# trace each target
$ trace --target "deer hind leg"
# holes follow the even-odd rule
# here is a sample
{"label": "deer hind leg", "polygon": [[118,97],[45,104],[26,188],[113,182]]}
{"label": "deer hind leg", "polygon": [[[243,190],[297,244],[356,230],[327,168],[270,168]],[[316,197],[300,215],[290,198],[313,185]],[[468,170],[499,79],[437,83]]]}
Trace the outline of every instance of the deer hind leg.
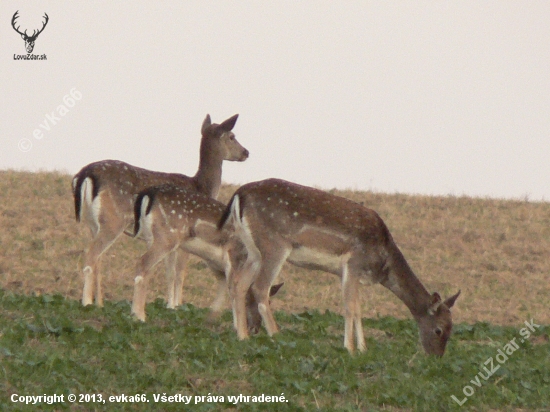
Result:
{"label": "deer hind leg", "polygon": [[253,298],[250,304],[255,306],[257,303],[257,308],[262,318],[269,337],[278,332],[278,327],[272,312],[270,305],[270,288],[280,272],[284,263],[292,250],[281,245],[271,245],[262,251],[262,264],[258,274],[251,287],[251,290]]}
{"label": "deer hind leg", "polygon": [[353,353],[355,349],[354,344],[354,331],[357,344],[357,349],[361,352],[365,350],[366,346],[364,338],[358,292],[359,283],[357,277],[352,271],[351,274],[347,263],[343,267],[342,282],[342,291],[344,310],[345,323],[344,344],[345,348],[351,353]]}
{"label": "deer hind leg", "polygon": [[167,308],[174,309],[182,304],[183,296],[183,285],[185,280],[187,263],[189,258],[189,254],[180,249],[177,249],[168,254],[164,259],[166,270],[167,292],[166,298],[167,302]]}
{"label": "deer hind leg", "polygon": [[104,303],[103,299],[102,278],[102,259],[100,258],[97,262],[96,268],[95,285],[95,302],[96,306],[101,307],[103,307]]}
{"label": "deer hind leg", "polygon": [[83,306],[91,305],[93,302],[93,287],[95,282],[95,278],[94,274],[96,273],[97,268],[97,264],[92,265],[86,265],[83,270],[84,279],[84,283],[82,301]]}
{"label": "deer hind leg", "polygon": [[175,254],[174,250],[176,246],[169,248],[161,242],[153,243],[141,258],[136,268],[136,274],[134,286],[134,294],[132,304],[132,313],[138,320],[145,321],[146,317],[145,312],[146,297],[148,280],[152,269],[163,259],[168,255]]}
{"label": "deer hind leg", "polygon": [[100,261],[101,257],[105,251],[109,249],[116,240],[123,232],[125,225],[123,221],[119,221],[108,224],[102,225],[92,241],[85,254],[83,271],[84,277],[84,282],[82,302],[84,306],[92,304],[94,293],[95,286],[95,304],[100,307],[103,306],[103,297],[101,284]]}
{"label": "deer hind leg", "polygon": [[176,285],[177,259],[178,261],[177,251],[172,251],[164,258],[167,289],[166,294],[167,308],[173,309],[177,306],[176,299]]}
{"label": "deer hind leg", "polygon": [[249,252],[246,262],[240,266],[232,268],[228,278],[228,285],[229,293],[232,305],[234,327],[237,331],[238,339],[242,340],[248,338],[248,329],[246,313],[246,295],[257,274],[261,262],[258,254]]}
{"label": "deer hind leg", "polygon": [[92,304],[94,296],[94,286],[95,288],[95,301],[97,306],[103,306],[103,298],[99,263],[102,255],[116,240],[123,232],[128,223],[125,218],[118,209],[108,190],[100,192],[96,198],[92,199],[92,189],[91,182],[84,180],[82,191],[82,205],[81,216],[91,230],[93,238],[85,253],[83,273],[84,277],[84,282],[82,302],[84,306]]}
{"label": "deer hind leg", "polygon": [[187,264],[189,260],[190,254],[186,252],[181,249],[178,249],[177,254],[175,278],[174,289],[174,301],[175,307],[182,305],[183,301],[183,287],[185,280],[187,272]]}
{"label": "deer hind leg", "polygon": [[217,317],[221,312],[224,308],[227,302],[228,294],[228,289],[225,274],[225,272],[217,270],[212,269],[215,276],[217,280],[217,293],[215,298],[210,307],[212,317]]}

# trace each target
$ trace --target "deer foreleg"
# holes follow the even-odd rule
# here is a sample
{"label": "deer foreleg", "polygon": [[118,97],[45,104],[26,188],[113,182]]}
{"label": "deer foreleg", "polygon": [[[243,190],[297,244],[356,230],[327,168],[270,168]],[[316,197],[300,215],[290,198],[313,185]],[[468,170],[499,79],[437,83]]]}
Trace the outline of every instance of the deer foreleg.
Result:
{"label": "deer foreleg", "polygon": [[343,267],[342,278],[342,295],[343,299],[345,323],[344,342],[345,348],[351,353],[353,353],[355,349],[354,342],[354,331],[357,344],[357,349],[363,352],[366,348],[362,326],[358,295],[358,291],[359,283],[357,277],[349,271],[347,262]]}
{"label": "deer foreleg", "polygon": [[251,259],[250,256],[242,267],[233,269],[229,277],[229,292],[232,304],[234,326],[237,332],[238,338],[241,340],[248,338],[248,329],[246,313],[246,294],[257,273],[258,263],[256,259]]}

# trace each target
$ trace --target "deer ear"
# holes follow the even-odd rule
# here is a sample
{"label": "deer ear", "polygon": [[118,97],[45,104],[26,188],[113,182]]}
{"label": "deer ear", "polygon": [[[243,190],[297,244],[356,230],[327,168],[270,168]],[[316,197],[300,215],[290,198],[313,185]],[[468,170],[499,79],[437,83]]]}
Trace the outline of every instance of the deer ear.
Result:
{"label": "deer ear", "polygon": [[284,282],[273,286],[271,286],[270,291],[270,297],[274,296],[284,284]]}
{"label": "deer ear", "polygon": [[206,128],[208,128],[211,124],[211,119],[209,114],[207,114],[206,117],[203,122],[201,129],[201,133],[205,134]]}
{"label": "deer ear", "polygon": [[236,122],[239,115],[237,114],[235,114],[235,115],[224,121],[220,126],[221,129],[227,132],[231,131],[235,125]]}
{"label": "deer ear", "polygon": [[448,298],[444,301],[444,303],[449,309],[452,308],[456,300],[459,296],[461,292],[460,289],[456,294]]}
{"label": "deer ear", "polygon": [[431,296],[429,301],[428,314],[433,315],[441,303],[441,299],[440,295],[436,292],[434,292]]}

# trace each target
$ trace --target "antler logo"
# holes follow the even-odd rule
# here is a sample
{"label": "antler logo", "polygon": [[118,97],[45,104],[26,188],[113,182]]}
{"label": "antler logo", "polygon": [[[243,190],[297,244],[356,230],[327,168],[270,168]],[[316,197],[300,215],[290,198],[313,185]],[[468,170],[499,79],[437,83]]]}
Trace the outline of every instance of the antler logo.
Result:
{"label": "antler logo", "polygon": [[19,33],[25,42],[25,47],[28,54],[32,53],[34,47],[35,41],[39,34],[43,31],[47,24],[49,19],[48,14],[44,13],[45,20],[41,29],[37,31],[33,29],[33,33],[31,36],[27,35],[27,30],[24,32],[19,31],[20,26],[15,27],[16,20],[19,16],[17,10],[12,19],[12,26],[17,33]]}

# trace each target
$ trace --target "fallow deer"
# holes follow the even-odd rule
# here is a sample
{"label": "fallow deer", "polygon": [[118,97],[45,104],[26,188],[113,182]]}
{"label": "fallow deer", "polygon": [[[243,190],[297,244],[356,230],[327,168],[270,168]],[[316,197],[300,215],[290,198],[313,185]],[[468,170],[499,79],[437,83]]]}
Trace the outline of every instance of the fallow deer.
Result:
{"label": "fallow deer", "polygon": [[366,349],[359,304],[359,283],[381,284],[393,292],[409,308],[419,327],[422,346],[427,353],[443,356],[452,328],[451,309],[461,291],[443,301],[438,293],[430,294],[410,268],[383,221],[376,212],[350,200],[312,188],[276,179],[269,179],[247,184],[239,188],[231,199],[218,226],[223,229],[231,225],[247,250],[247,261],[238,270],[232,270],[228,278],[229,291],[232,302],[238,336],[242,340],[248,337],[245,321],[246,295],[250,289],[269,335],[276,333],[278,328],[270,308],[268,296],[269,287],[277,277],[285,261],[304,268],[321,270],[338,275],[341,279],[345,322],[344,346],[350,353],[354,351],[353,332],[360,352]]}
{"label": "fallow deer", "polygon": [[[92,163],[84,167],[73,179],[73,190],[76,220],[83,220],[90,229],[93,238],[85,253],[83,266],[84,282],[82,305],[88,305],[93,303],[95,284],[95,303],[99,306],[103,306],[103,297],[98,263],[102,254],[123,234],[134,235],[127,227],[133,227],[134,217],[134,202],[138,193],[148,187],[169,183],[188,188],[213,198],[217,197],[221,184],[222,166],[223,160],[236,161],[245,161],[250,154],[236,139],[232,130],[237,120],[237,114],[219,124],[212,124],[208,114],[202,125],[201,131],[200,158],[198,171],[192,178],[181,174],[156,172],[136,167],[120,161],[106,160]],[[188,254],[174,252],[165,258],[168,287],[167,306],[173,308],[181,304],[185,265],[188,259]]]}
{"label": "fallow deer", "polygon": [[[156,264],[179,248],[202,258],[214,272],[218,280],[218,294],[211,309],[216,313],[222,309],[227,294],[226,277],[232,267],[237,267],[246,261],[246,248],[227,231],[218,231],[217,225],[225,209],[225,205],[197,191],[185,187],[166,184],[159,186],[148,188],[139,193],[134,206],[134,234],[147,242],[148,248],[137,264],[132,308],[132,312],[140,321],[146,321],[145,309],[147,285],[150,274]],[[249,304],[247,328],[255,333],[260,329],[261,318],[257,310],[258,305],[251,301],[252,297],[248,295]],[[270,296],[274,295],[283,284],[270,287]]]}

